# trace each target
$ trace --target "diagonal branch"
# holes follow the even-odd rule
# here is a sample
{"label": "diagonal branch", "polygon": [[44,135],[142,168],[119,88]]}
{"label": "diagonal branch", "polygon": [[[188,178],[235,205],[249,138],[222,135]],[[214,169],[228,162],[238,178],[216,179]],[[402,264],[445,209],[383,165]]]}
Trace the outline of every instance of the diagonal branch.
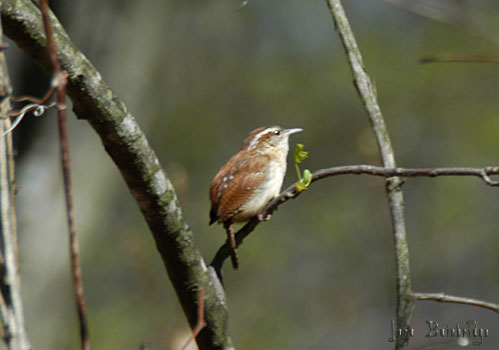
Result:
{"label": "diagonal branch", "polygon": [[[194,242],[193,233],[185,220],[172,184],[133,116],[127,110],[124,104],[109,87],[86,57],[76,48],[55,16],[49,12],[52,24],[58,59],[68,76],[67,92],[73,103],[73,108],[78,118],[88,121],[100,137],[105,149],[119,169],[138,205],[152,233],[167,272],[188,320],[192,328],[196,327],[198,320],[198,287],[203,286],[205,293],[205,317],[206,325],[195,339],[200,349],[232,349],[233,345],[228,332],[228,313],[224,299]],[[2,0],[1,12],[6,34],[45,69],[50,71],[51,65],[39,9],[29,0]]]}
{"label": "diagonal branch", "polygon": [[[312,174],[312,183],[316,181],[330,177],[342,175],[369,175],[389,178],[394,176],[403,177],[430,177],[453,176],[465,176],[480,177],[488,186],[499,186],[499,181],[492,181],[490,175],[499,175],[499,167],[471,168],[454,167],[450,168],[388,168],[370,165],[352,165],[350,166],[341,166],[323,169],[317,171]],[[278,206],[289,200],[296,198],[301,192],[297,188],[295,183],[282,192],[279,196],[270,201],[259,216],[264,217],[271,216]],[[213,267],[221,280],[221,269],[225,260],[230,255],[230,249],[227,244],[223,244],[216,253],[210,265]],[[251,220],[236,233],[236,242],[237,246],[241,245],[243,241],[256,227],[261,221],[257,216]]]}

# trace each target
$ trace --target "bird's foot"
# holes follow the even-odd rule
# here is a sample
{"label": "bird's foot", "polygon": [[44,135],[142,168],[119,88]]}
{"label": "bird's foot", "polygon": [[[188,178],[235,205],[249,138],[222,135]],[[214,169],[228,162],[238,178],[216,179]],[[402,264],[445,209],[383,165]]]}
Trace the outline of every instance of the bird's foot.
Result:
{"label": "bird's foot", "polygon": [[259,221],[267,221],[271,219],[272,215],[272,214],[269,213],[265,215],[263,213],[259,213],[261,214],[257,214],[259,215],[257,216]]}

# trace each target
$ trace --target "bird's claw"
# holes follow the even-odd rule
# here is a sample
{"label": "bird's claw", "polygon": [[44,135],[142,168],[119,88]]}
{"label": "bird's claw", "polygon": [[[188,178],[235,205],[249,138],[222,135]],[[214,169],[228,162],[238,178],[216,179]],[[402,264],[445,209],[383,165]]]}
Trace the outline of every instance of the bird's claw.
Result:
{"label": "bird's claw", "polygon": [[267,221],[271,219],[272,216],[273,215],[269,213],[265,215],[263,213],[259,213],[261,214],[258,214],[258,220],[261,221]]}

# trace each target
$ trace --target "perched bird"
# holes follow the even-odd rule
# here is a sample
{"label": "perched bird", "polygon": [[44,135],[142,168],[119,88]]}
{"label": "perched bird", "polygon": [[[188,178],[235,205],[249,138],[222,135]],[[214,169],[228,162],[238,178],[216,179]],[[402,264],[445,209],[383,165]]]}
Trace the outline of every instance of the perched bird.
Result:
{"label": "perched bird", "polygon": [[233,222],[244,222],[259,214],[268,202],[279,194],[286,171],[286,159],[289,148],[288,139],[291,134],[303,131],[302,129],[284,129],[278,126],[267,126],[253,130],[244,142],[242,147],[219,171],[211,183],[210,190],[211,209],[210,214],[210,225],[215,222],[223,224],[227,232],[229,245],[231,249],[231,258],[234,269],[238,269],[238,261],[233,226]]}

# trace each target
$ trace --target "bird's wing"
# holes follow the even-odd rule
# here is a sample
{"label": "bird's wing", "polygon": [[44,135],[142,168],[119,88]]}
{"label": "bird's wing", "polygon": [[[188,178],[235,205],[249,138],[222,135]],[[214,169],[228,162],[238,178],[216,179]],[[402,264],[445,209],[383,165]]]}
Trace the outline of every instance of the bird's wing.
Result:
{"label": "bird's wing", "polygon": [[252,198],[256,190],[265,179],[266,168],[269,161],[268,156],[262,155],[255,155],[249,158],[239,159],[231,159],[232,164],[230,164],[229,171],[218,175],[214,180],[210,189],[210,194],[213,204],[210,213],[211,222],[223,222],[230,219],[239,212],[247,201]]}

